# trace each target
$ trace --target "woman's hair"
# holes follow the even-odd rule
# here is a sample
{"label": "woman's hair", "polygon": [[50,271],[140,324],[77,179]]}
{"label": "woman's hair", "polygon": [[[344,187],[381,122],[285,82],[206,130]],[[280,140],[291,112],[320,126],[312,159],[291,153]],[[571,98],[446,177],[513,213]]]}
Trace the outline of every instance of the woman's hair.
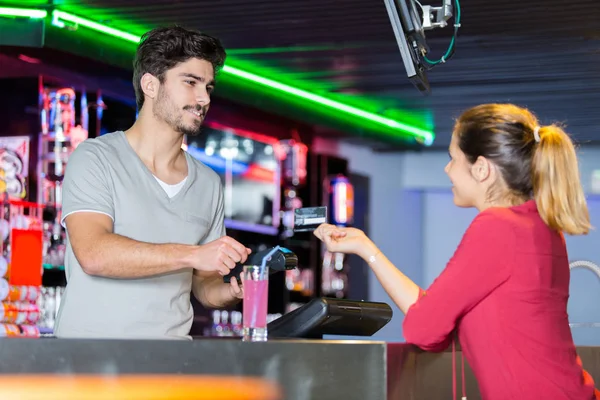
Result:
{"label": "woman's hair", "polygon": [[540,215],[547,225],[553,229],[573,235],[587,234],[591,228],[588,209],[580,180],[578,163],[574,145],[569,136],[558,125],[539,126],[537,119],[529,110],[510,104],[484,104],[469,109],[460,116],[455,126],[454,133],[459,147],[469,162],[473,163],[481,156],[489,160],[498,168],[507,191],[503,196],[507,196],[509,201],[516,202],[534,198]]}

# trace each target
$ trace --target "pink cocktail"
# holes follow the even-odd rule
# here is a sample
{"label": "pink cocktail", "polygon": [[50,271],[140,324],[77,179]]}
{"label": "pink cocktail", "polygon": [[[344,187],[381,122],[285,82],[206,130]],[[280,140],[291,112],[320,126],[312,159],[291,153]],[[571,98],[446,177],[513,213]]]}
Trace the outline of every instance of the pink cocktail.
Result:
{"label": "pink cocktail", "polygon": [[244,270],[243,274],[244,278],[243,286],[244,290],[243,311],[243,340],[248,341],[263,341],[267,340],[267,317],[268,295],[268,280],[269,274],[268,267],[262,267],[259,265],[251,265],[249,266],[244,266]]}

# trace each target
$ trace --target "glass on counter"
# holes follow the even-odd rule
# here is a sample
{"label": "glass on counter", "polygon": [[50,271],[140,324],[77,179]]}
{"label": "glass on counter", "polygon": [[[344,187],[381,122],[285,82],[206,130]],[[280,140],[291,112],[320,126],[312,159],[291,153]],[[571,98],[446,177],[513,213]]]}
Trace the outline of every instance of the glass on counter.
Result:
{"label": "glass on counter", "polygon": [[244,266],[243,275],[244,296],[243,303],[243,341],[267,341],[267,318],[269,267],[262,265],[252,265]]}

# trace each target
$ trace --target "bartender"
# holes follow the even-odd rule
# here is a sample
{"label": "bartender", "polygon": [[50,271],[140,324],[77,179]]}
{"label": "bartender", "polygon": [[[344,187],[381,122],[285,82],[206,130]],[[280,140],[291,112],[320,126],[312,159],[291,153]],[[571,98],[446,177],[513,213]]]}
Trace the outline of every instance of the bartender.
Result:
{"label": "bartender", "polygon": [[55,335],[62,338],[187,338],[192,324],[193,311],[190,301],[190,292],[206,307],[218,308],[236,304],[243,296],[242,284],[234,278],[227,284],[222,279],[238,262],[245,262],[250,252],[245,246],[225,235],[223,189],[217,174],[182,150],[183,135],[197,135],[208,110],[216,72],[224,65],[226,54],[219,40],[195,31],[173,27],[154,29],[143,36],[136,53],[133,68],[133,83],[140,116],[129,130],[110,133],[81,143],[70,157],[64,180],[62,222],[68,232],[65,261],[67,285],[57,318]]}

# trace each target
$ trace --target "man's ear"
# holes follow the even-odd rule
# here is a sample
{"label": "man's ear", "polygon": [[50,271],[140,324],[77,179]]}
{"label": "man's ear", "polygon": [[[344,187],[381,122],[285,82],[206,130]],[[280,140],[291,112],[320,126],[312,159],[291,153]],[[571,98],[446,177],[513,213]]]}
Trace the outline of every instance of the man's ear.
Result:
{"label": "man's ear", "polygon": [[483,182],[490,178],[492,174],[492,169],[494,168],[490,161],[483,156],[479,156],[471,168],[471,172],[474,178],[479,182]]}
{"label": "man's ear", "polygon": [[143,93],[150,98],[154,99],[157,97],[159,85],[159,80],[150,73],[145,73],[141,78],[140,82]]}

